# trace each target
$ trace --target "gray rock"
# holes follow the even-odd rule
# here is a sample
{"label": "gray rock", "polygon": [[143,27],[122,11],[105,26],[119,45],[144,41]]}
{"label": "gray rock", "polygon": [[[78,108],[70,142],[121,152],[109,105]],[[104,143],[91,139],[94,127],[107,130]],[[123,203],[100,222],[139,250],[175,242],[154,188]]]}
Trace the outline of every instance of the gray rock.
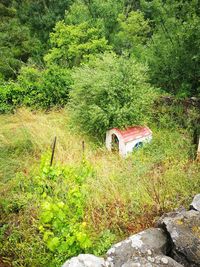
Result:
{"label": "gray rock", "polygon": [[62,267],[101,267],[105,266],[104,263],[104,259],[90,254],[80,254],[79,256],[71,258],[71,259],[66,262],[65,263]]}
{"label": "gray rock", "polygon": [[180,264],[175,261],[171,258],[166,256],[160,255],[161,256],[149,257],[142,257],[138,258],[136,257],[131,260],[128,261],[120,267],[182,267],[184,266]]}
{"label": "gray rock", "polygon": [[190,208],[195,210],[200,211],[200,194],[197,194],[194,198],[190,206]]}
{"label": "gray rock", "polygon": [[105,259],[88,254],[82,254],[67,261],[62,267],[200,267],[200,193],[194,197],[191,207],[191,211],[187,211],[183,209],[163,215],[159,220],[157,224],[158,228],[151,228],[132,236],[127,239],[112,246],[108,251]]}
{"label": "gray rock", "polygon": [[151,228],[132,236],[125,240],[121,242],[116,244],[109,249],[107,253],[106,262],[106,266],[112,267],[112,266],[116,267],[120,267],[129,261],[135,264],[139,264],[141,261],[141,264],[147,263],[151,264],[153,267],[158,265],[152,265],[154,261],[154,255],[162,255],[166,254],[167,250],[167,245],[168,241],[166,236],[163,230],[158,228]]}
{"label": "gray rock", "polygon": [[171,239],[171,255],[173,259],[182,264],[186,267],[200,267],[200,212],[193,210],[189,210],[191,211],[172,212],[162,216],[159,221],[158,225],[167,231]]}

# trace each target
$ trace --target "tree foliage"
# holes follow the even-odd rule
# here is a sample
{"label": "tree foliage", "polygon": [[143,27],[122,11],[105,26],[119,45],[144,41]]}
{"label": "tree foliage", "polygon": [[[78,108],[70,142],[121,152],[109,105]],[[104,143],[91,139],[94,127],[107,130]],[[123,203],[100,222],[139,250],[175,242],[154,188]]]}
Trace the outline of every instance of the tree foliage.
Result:
{"label": "tree foliage", "polygon": [[74,25],[81,24],[81,23],[89,21],[90,21],[91,23],[93,18],[88,5],[83,1],[81,0],[77,0],[70,6],[69,10],[66,10],[64,20],[67,25]]}
{"label": "tree foliage", "polygon": [[0,27],[0,77],[5,79],[12,78],[16,78],[19,70],[23,63],[27,62],[30,57],[36,57],[38,52],[41,48],[39,41],[31,36],[29,28],[25,25],[22,25],[16,15],[16,11],[13,7],[11,3],[4,4],[0,2],[0,12],[1,16]]}
{"label": "tree foliage", "polygon": [[152,37],[149,41],[149,48],[144,52],[150,66],[152,81],[156,85],[173,94],[184,97],[187,96],[198,96],[200,92],[200,86],[199,82],[200,78],[200,24],[198,1],[194,0],[189,2],[185,1],[171,1],[169,0],[164,3],[159,0],[155,0],[148,7],[149,13],[154,22],[154,32]]}
{"label": "tree foliage", "polygon": [[[148,64],[151,84],[177,97],[184,97],[199,96],[200,89],[200,21],[199,0],[188,1],[156,0],[149,1],[143,0],[54,0],[14,0],[10,0],[0,3],[0,12],[2,19],[0,23],[0,78],[4,80],[17,79],[17,84],[9,81],[8,83],[2,82],[1,91],[3,90],[4,108],[7,103],[13,103],[5,97],[17,90],[25,92],[24,99],[31,99],[29,105],[36,104],[44,108],[66,103],[68,98],[63,92],[68,92],[70,87],[63,74],[82,64],[87,64],[90,59],[108,51],[113,51],[124,60],[124,55],[137,59],[137,63],[142,62]],[[36,72],[35,79],[30,82],[29,77],[24,74],[25,64],[28,64],[29,74]],[[49,103],[44,104],[41,95],[48,95],[47,99],[51,99]],[[30,65],[35,65],[31,71]],[[74,76],[74,82],[79,78]],[[23,66],[23,71],[19,71]],[[60,101],[63,96],[64,100]]]}
{"label": "tree foliage", "polygon": [[117,30],[117,19],[119,14],[123,12],[124,6],[124,1],[122,0],[95,0],[91,1],[91,9],[90,9],[94,19],[98,21],[99,23],[101,22],[103,26],[105,35],[107,39],[111,42],[112,42],[113,36],[116,32]]}
{"label": "tree foliage", "polygon": [[140,11],[132,11],[127,15],[129,16],[125,16],[125,14],[120,14],[118,18],[119,27],[119,31],[116,37],[117,44],[117,48],[118,52],[124,51],[123,50],[136,53],[137,48],[139,48],[139,46],[143,45],[147,42],[150,31],[149,21],[144,19],[144,14]]}
{"label": "tree foliage", "polygon": [[87,61],[90,56],[103,52],[110,49],[110,47],[107,43],[106,39],[102,35],[101,31],[97,28],[90,26],[88,22],[84,22],[80,24],[76,25],[67,25],[62,21],[57,24],[55,28],[55,32],[51,34],[51,39],[50,39],[52,47],[49,52],[45,57],[46,62],[49,64],[56,64],[72,68],[71,67],[79,65],[83,61]]}
{"label": "tree foliage", "polygon": [[19,18],[22,23],[28,25],[32,33],[38,37],[45,46],[47,46],[47,42],[49,37],[49,33],[51,32],[55,25],[57,21],[62,20],[64,17],[65,12],[73,2],[73,0],[20,0],[16,0],[14,1],[13,1],[17,10],[17,14]]}

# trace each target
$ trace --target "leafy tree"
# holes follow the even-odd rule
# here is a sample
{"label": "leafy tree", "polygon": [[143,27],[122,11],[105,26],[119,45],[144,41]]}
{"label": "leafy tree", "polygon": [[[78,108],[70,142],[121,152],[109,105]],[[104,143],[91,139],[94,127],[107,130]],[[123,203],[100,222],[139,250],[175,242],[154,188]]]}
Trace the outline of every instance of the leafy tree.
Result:
{"label": "leafy tree", "polygon": [[49,38],[49,34],[52,30],[56,23],[64,18],[65,12],[73,2],[73,0],[19,0],[15,0],[15,4],[17,11],[18,16],[23,24],[29,25],[31,32],[39,38],[46,47],[47,43],[47,42]]}
{"label": "leafy tree", "polygon": [[122,57],[118,57],[114,54],[108,53],[90,61],[88,65],[84,65],[75,69],[73,76],[74,80],[73,89],[70,94],[71,98],[71,105],[74,115],[74,120],[88,133],[102,137],[105,133],[106,130],[112,127],[124,127],[136,124],[143,124],[147,122],[150,117],[151,111],[151,106],[156,97],[157,94],[155,90],[148,82],[147,68],[133,59],[127,59]]}
{"label": "leafy tree", "polygon": [[92,26],[95,27],[101,28],[102,31],[109,43],[112,43],[113,36],[117,29],[118,25],[117,21],[118,15],[119,13],[123,12],[124,5],[123,0],[90,0],[92,1],[84,0],[76,0],[71,6],[69,10],[67,12],[66,10],[65,21],[68,24],[79,24],[83,22],[89,21]]}
{"label": "leafy tree", "polygon": [[89,3],[91,12],[94,19],[98,21],[98,23],[103,25],[104,31],[106,37],[110,42],[111,43],[113,38],[113,34],[116,32],[117,28],[117,20],[119,13],[123,12],[124,5],[124,1],[122,0],[95,0],[91,1],[84,1]]}
{"label": "leafy tree", "polygon": [[92,23],[92,16],[90,12],[89,6],[84,3],[85,2],[81,0],[77,0],[70,6],[69,10],[66,10],[65,15],[65,16],[64,20],[67,25],[75,25],[80,24],[87,21],[91,21]]}
{"label": "leafy tree", "polygon": [[83,61],[87,61],[90,56],[103,52],[107,50],[110,50],[110,46],[108,46],[106,39],[102,36],[102,32],[98,29],[90,26],[88,22],[86,22],[76,25],[67,25],[62,21],[57,23],[55,28],[55,32],[51,33],[50,39],[52,47],[49,52],[45,57],[47,64],[58,64],[62,66],[72,67],[79,65]]}
{"label": "leafy tree", "polygon": [[149,21],[144,19],[144,14],[140,11],[131,11],[128,15],[128,16],[123,15],[125,14],[120,14],[118,18],[119,26],[119,33],[118,33],[116,38],[115,38],[118,44],[117,45],[117,50],[121,52],[123,50],[127,50],[130,52],[136,51],[139,46],[143,45],[147,42],[150,31]]}
{"label": "leafy tree", "polygon": [[149,47],[145,52],[145,60],[147,59],[150,66],[152,81],[155,85],[159,86],[171,93],[182,97],[189,96],[198,96],[200,92],[200,86],[199,82],[200,78],[200,21],[198,5],[198,1],[194,0],[189,2],[185,1],[171,1],[169,0],[164,3],[159,0],[155,0],[149,6],[149,13],[154,22],[154,33],[149,43]]}
{"label": "leafy tree", "polygon": [[11,3],[6,5],[1,3],[0,6],[1,21],[0,22],[0,77],[7,79],[12,78],[16,78],[18,71],[21,66],[23,62],[27,62],[28,58],[31,56],[36,56],[40,48],[40,42],[36,39],[31,37],[30,32],[27,26],[21,24],[16,16],[16,10],[13,8]]}

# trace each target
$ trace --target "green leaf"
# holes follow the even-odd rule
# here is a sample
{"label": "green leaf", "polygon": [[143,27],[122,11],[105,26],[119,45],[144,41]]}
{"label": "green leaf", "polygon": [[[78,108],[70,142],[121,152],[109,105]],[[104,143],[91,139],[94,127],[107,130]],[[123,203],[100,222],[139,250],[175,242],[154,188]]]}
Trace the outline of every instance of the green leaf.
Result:
{"label": "green leaf", "polygon": [[56,237],[49,239],[47,242],[47,246],[51,251],[55,251],[57,247],[58,247],[60,242],[58,237]]}

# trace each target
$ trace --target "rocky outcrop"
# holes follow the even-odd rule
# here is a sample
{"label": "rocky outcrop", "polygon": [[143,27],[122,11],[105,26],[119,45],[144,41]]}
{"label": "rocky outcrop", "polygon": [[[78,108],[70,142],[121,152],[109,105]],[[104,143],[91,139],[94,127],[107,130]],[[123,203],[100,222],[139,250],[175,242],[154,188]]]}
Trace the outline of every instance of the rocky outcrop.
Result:
{"label": "rocky outcrop", "polygon": [[177,262],[181,263],[184,267],[196,267],[200,266],[200,212],[193,210],[188,211],[174,212],[168,214],[164,216],[159,220],[158,225],[159,226],[166,230],[167,234],[168,232],[171,246],[171,251],[170,256],[174,258]]}
{"label": "rocky outcrop", "polygon": [[141,257],[139,258],[135,257],[134,259],[130,260],[129,260],[124,264],[120,266],[122,267],[183,267],[183,265],[181,265],[175,261],[171,258],[166,256],[156,256],[152,257]]}
{"label": "rocky outcrop", "polygon": [[62,267],[200,267],[200,194],[195,196],[188,212],[184,209],[178,211],[165,214],[160,218],[157,224],[157,228],[151,228],[130,237],[112,246],[108,251],[104,259],[93,255],[82,254],[67,261]]}
{"label": "rocky outcrop", "polygon": [[[163,230],[158,228],[151,228],[132,236],[125,240],[121,242],[114,245],[107,253],[106,258],[105,265],[111,267],[113,266],[117,267],[126,266],[131,266],[131,264],[137,264],[135,263],[145,264],[149,263],[152,267],[153,262],[155,264],[157,259],[157,262],[161,262],[162,258],[167,251],[167,245],[168,241],[166,236]],[[160,259],[158,258],[156,259],[154,258],[160,254]],[[167,260],[163,258],[163,261],[167,261]],[[142,266],[141,264],[137,266]]]}

